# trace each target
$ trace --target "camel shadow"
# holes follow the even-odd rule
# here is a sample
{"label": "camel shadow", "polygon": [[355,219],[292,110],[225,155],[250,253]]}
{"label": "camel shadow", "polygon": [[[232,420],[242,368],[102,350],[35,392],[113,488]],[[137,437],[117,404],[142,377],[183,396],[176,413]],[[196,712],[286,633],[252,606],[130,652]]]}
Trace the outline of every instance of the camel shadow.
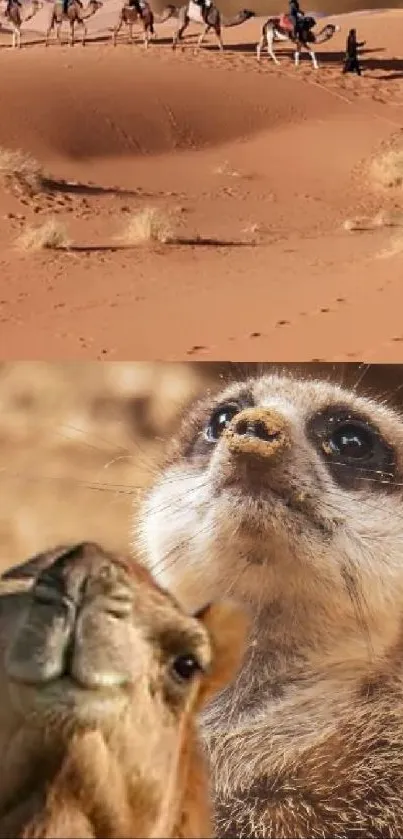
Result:
{"label": "camel shadow", "polygon": [[[397,58],[384,58],[378,54],[385,50],[382,48],[370,50],[362,50],[359,55],[360,64],[363,72],[368,71],[383,71],[383,75],[373,75],[372,78],[382,80],[399,79],[403,77],[403,59]],[[318,54],[318,59],[322,65],[343,64],[345,56],[344,52],[324,52]],[[373,53],[377,54],[376,58]]]}
{"label": "camel shadow", "polygon": [[[341,50],[321,52],[319,44],[315,51],[318,59],[322,65],[333,64],[339,64],[344,62],[345,52]],[[256,49],[257,43],[248,43],[233,44],[225,46],[225,51],[231,53],[256,54]],[[275,53],[279,60],[286,58],[293,60],[295,50],[293,46],[284,42],[280,50],[275,44]],[[363,56],[384,51],[384,48],[372,48],[374,49],[361,50],[359,55]],[[265,47],[262,53],[262,60],[272,61],[268,55]],[[308,55],[307,50],[302,50],[301,55],[307,57]],[[210,49],[214,48],[214,44],[210,44],[206,47]],[[365,67],[365,62],[361,62]]]}
{"label": "camel shadow", "polygon": [[395,57],[390,59],[374,58],[366,59],[361,62],[363,70],[382,71],[383,75],[377,75],[372,77],[381,80],[399,79],[403,77],[403,60]]}
{"label": "camel shadow", "polygon": [[257,41],[255,42],[250,42],[246,43],[234,44],[225,45],[225,52],[232,53],[256,54]]}
{"label": "camel shadow", "polygon": [[[232,53],[255,54],[256,50],[257,42],[248,42],[244,43],[225,45],[225,52]],[[320,53],[320,45],[317,45],[316,52],[322,63],[328,63],[336,61],[344,60],[344,51],[330,52]],[[282,48],[278,49],[279,43],[277,42],[274,46],[276,54],[280,56],[288,56],[293,57],[294,52],[294,48],[290,43],[282,42]],[[364,55],[382,52],[385,48],[371,48],[361,50],[359,54]],[[214,43],[206,45],[209,50],[215,47]],[[265,50],[263,50],[263,55],[265,54]]]}
{"label": "camel shadow", "polygon": [[[144,49],[144,44],[142,32],[140,31],[134,34],[132,43],[130,42],[128,34],[123,30],[118,35],[116,44],[117,48],[124,45],[134,47],[132,48],[141,47]],[[109,34],[97,35],[99,36],[88,37],[87,44],[106,44],[110,43],[112,46],[113,29],[110,29]],[[149,50],[155,45],[161,46],[166,45],[171,45],[173,36],[169,37],[166,36],[161,38],[157,36],[150,39]]]}

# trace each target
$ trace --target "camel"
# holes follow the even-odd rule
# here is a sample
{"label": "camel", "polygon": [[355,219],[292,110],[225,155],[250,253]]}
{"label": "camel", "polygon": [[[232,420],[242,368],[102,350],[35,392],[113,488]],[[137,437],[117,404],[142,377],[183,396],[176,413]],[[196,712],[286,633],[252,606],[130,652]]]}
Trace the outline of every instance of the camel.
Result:
{"label": "camel", "polygon": [[48,46],[50,34],[53,28],[56,27],[56,36],[59,43],[61,43],[61,28],[64,20],[68,21],[70,26],[70,45],[74,46],[74,39],[75,27],[78,23],[82,28],[82,44],[84,47],[87,34],[87,29],[85,21],[96,13],[104,4],[99,0],[90,0],[84,9],[81,0],[69,0],[67,7],[67,12],[64,11],[64,6],[62,0],[55,0],[46,34],[46,46]]}
{"label": "camel", "polygon": [[299,66],[300,54],[302,49],[306,49],[310,56],[314,69],[318,69],[318,64],[315,52],[310,44],[321,44],[331,39],[336,32],[340,30],[339,26],[332,24],[328,24],[316,35],[312,31],[316,23],[315,19],[308,15],[301,20],[299,36],[296,40],[293,35],[293,25],[287,14],[279,17],[270,17],[265,23],[262,29],[262,35],[257,47],[257,58],[260,62],[262,50],[266,44],[268,54],[277,65],[280,63],[276,57],[273,49],[274,41],[277,40],[285,41],[290,40],[295,44],[295,50],[294,54],[295,66]]}
{"label": "camel", "polygon": [[240,664],[248,627],[239,608],[223,602],[207,605],[194,616],[184,612],[170,595],[158,586],[144,566],[110,553],[95,543],[85,542],[49,550],[6,572],[0,581],[0,741],[2,757],[0,784],[0,837],[47,839],[54,837],[109,837],[115,839],[164,836],[179,839],[213,836],[208,789],[208,769],[198,737],[196,715],[201,707],[233,678]]}
{"label": "camel", "polygon": [[31,7],[29,13],[23,17],[21,15],[21,5],[15,0],[11,0],[8,9],[4,15],[6,22],[10,24],[12,31],[12,48],[21,48],[21,26],[31,19],[39,12],[44,3],[39,0],[32,0]]}
{"label": "camel", "polygon": [[182,39],[185,31],[190,23],[195,23],[204,25],[204,29],[198,40],[196,49],[200,48],[208,32],[212,29],[216,36],[220,50],[224,49],[221,33],[222,27],[230,27],[237,26],[256,15],[253,11],[245,10],[240,11],[237,15],[229,19],[223,19],[219,10],[212,1],[207,5],[201,6],[193,0],[188,0],[187,4],[177,8],[170,5],[165,8],[161,16],[161,23],[173,17],[177,17],[179,22],[178,27],[173,37],[172,49],[176,49],[178,41]]}
{"label": "camel", "polygon": [[147,0],[141,0],[141,15],[139,9],[134,6],[130,6],[126,4],[120,9],[118,22],[113,32],[112,39],[116,47],[117,36],[123,25],[127,25],[129,29],[129,37],[130,43],[133,43],[133,26],[138,22],[142,24],[144,35],[144,46],[148,48],[150,36],[154,36],[154,14]]}

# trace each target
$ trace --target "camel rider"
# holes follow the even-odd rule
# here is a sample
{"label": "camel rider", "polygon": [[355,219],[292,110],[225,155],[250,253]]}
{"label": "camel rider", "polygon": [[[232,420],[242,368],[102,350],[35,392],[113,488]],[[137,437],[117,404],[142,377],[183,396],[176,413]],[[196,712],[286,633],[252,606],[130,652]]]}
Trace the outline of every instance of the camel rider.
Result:
{"label": "camel rider", "polygon": [[213,0],[194,0],[195,3],[201,7],[201,11],[208,10],[212,4]]}
{"label": "camel rider", "polygon": [[142,0],[128,0],[128,6],[135,9],[140,17],[144,16],[143,15],[144,7]]}
{"label": "camel rider", "polygon": [[69,4],[70,6],[72,2],[74,2],[83,9],[83,3],[79,0],[63,0],[63,14],[67,15]]}
{"label": "camel rider", "polygon": [[22,3],[18,0],[7,0],[7,4],[5,12],[5,16],[8,17],[10,14],[12,5],[15,5],[21,8],[22,7]]}
{"label": "camel rider", "polygon": [[289,16],[293,24],[293,36],[296,40],[299,37],[301,25],[301,22],[306,14],[300,9],[299,0],[289,0]]}

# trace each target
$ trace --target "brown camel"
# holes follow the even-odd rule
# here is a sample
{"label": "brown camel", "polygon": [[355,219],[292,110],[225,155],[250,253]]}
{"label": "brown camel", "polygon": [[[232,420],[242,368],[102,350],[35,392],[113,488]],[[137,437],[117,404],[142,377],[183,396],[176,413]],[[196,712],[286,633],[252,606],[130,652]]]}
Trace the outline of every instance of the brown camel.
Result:
{"label": "brown camel", "polygon": [[207,769],[199,744],[195,713],[234,676],[240,662],[247,626],[242,612],[226,603],[207,605],[194,617],[182,611],[175,600],[157,585],[145,567],[107,552],[94,543],[80,543],[46,552],[4,574],[0,588],[0,741],[2,756],[0,783],[0,837],[47,839],[54,837],[117,839],[160,836],[193,839],[212,836]]}
{"label": "brown camel", "polygon": [[144,34],[144,43],[146,48],[148,48],[150,36],[154,36],[154,14],[147,0],[142,0],[141,5],[141,15],[139,9],[135,6],[126,4],[120,9],[118,22],[113,32],[112,39],[116,47],[117,36],[124,24],[129,28],[129,37],[130,43],[133,43],[133,27],[137,22],[141,24]]}
{"label": "brown camel", "polygon": [[46,33],[46,46],[48,46],[51,31],[55,26],[57,39],[61,44],[61,28],[64,21],[68,21],[70,26],[70,45],[74,47],[74,38],[75,28],[77,24],[81,26],[82,30],[82,44],[84,47],[87,34],[87,29],[85,21],[96,13],[104,4],[99,0],[90,0],[84,9],[81,0],[68,0],[66,11],[62,0],[55,0],[51,15],[48,29]]}
{"label": "brown camel", "polygon": [[31,7],[28,14],[23,17],[21,15],[21,4],[15,0],[11,0],[4,15],[6,22],[10,24],[12,31],[12,48],[21,47],[21,29],[22,25],[34,17],[39,11],[42,8],[43,4],[40,0],[32,0]]}
{"label": "brown camel", "polygon": [[216,36],[220,50],[224,49],[221,33],[222,27],[231,27],[236,26],[255,16],[254,12],[247,10],[242,10],[232,18],[228,19],[223,19],[219,10],[212,1],[209,5],[200,6],[193,0],[188,0],[187,4],[178,8],[171,5],[167,6],[162,13],[161,22],[165,21],[172,17],[178,17],[178,27],[173,37],[172,47],[175,49],[179,40],[181,40],[185,31],[191,22],[203,25],[204,28],[198,40],[197,49],[201,47],[202,43],[208,32],[212,29]]}

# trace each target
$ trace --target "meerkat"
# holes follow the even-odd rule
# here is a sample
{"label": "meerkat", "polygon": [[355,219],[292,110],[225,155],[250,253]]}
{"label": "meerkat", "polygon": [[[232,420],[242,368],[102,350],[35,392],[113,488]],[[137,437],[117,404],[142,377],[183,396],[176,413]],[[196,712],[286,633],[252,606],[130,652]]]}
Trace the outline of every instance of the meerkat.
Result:
{"label": "meerkat", "polygon": [[203,716],[205,742],[212,762],[216,837],[338,837],[349,839],[403,836],[403,419],[386,405],[329,382],[266,373],[208,394],[187,412],[158,479],[143,499],[137,541],[144,560],[160,582],[173,591],[185,608],[194,610],[202,601],[226,594],[243,604],[253,617],[248,648],[238,679],[213,700]]}
{"label": "meerkat", "polygon": [[36,839],[159,837],[207,837],[212,835],[208,772],[199,744],[195,715],[198,709],[232,674],[239,662],[245,631],[244,617],[229,604],[208,604],[195,617],[187,616],[169,594],[161,589],[143,566],[111,554],[92,542],[47,551],[5,574],[0,584],[0,738],[2,765],[0,781],[0,836]]}

